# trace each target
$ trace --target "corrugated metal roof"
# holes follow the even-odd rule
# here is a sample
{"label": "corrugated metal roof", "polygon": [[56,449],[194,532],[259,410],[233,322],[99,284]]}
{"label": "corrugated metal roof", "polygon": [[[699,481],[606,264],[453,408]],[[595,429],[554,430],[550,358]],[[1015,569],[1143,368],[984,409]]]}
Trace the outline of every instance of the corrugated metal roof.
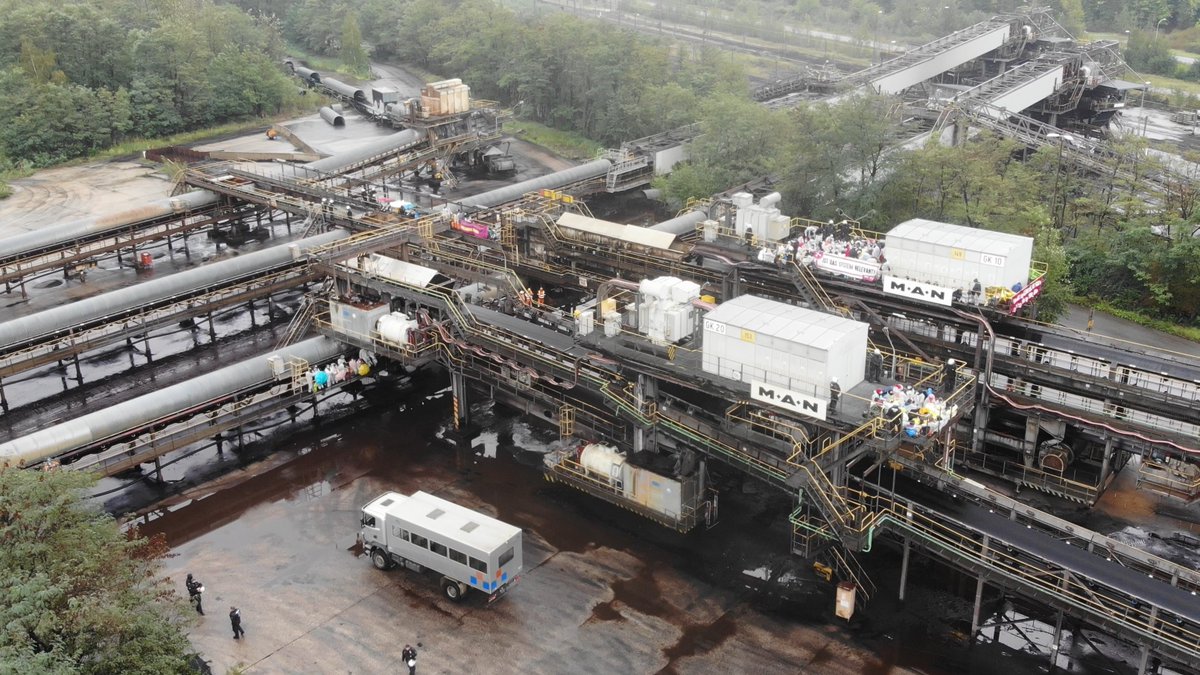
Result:
{"label": "corrugated metal roof", "polygon": [[1026,249],[1032,245],[1032,238],[1000,232],[951,224],[917,218],[903,222],[893,227],[887,234],[887,238],[899,238],[964,249],[999,254],[1009,251]]}
{"label": "corrugated metal roof", "polygon": [[848,335],[861,331],[866,324],[834,315],[803,308],[751,295],[744,295],[723,303],[706,315],[706,319],[775,338],[827,350],[831,349]]}

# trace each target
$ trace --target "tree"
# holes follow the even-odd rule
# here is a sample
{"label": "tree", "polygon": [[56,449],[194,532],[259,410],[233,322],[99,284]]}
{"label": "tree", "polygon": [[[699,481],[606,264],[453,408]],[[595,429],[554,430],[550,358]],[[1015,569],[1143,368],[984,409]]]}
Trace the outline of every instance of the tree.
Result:
{"label": "tree", "polygon": [[159,562],[166,550],[162,542],[124,534],[112,518],[83,502],[82,491],[94,482],[88,475],[64,470],[37,471],[3,467],[0,471],[0,567],[0,658],[6,672],[106,674],[145,673],[190,673],[190,646],[182,630],[183,602],[159,580]]}
{"label": "tree", "polygon": [[1083,36],[1086,30],[1085,21],[1085,13],[1082,0],[1058,0],[1058,4],[1060,11],[1060,24],[1072,35],[1078,38]]}
{"label": "tree", "polygon": [[[782,140],[786,137],[788,126],[786,115],[732,94],[717,94],[704,103],[700,120],[701,134],[693,142],[690,149],[691,160],[689,168],[674,172],[665,183],[668,194],[676,198],[707,197],[713,193],[777,171],[783,163],[786,147]],[[695,194],[698,189],[706,189],[707,193]]]}
{"label": "tree", "polygon": [[362,38],[357,15],[353,12],[347,12],[344,18],[341,35],[341,60],[354,74],[368,74],[370,67],[367,53],[363,46]]}

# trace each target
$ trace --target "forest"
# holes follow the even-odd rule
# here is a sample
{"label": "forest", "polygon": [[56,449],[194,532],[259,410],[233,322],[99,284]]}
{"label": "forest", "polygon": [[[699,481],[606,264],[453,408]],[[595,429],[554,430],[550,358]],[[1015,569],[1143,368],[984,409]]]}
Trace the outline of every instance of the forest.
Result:
{"label": "forest", "polygon": [[282,34],[270,18],[253,16],[236,7],[199,0],[145,2],[138,0],[85,0],[61,2],[46,0],[0,0],[0,114],[6,122],[0,129],[0,169],[19,163],[26,166],[43,166],[96,152],[131,137],[154,138],[229,121],[278,113],[298,98],[297,89],[277,66],[283,55]]}

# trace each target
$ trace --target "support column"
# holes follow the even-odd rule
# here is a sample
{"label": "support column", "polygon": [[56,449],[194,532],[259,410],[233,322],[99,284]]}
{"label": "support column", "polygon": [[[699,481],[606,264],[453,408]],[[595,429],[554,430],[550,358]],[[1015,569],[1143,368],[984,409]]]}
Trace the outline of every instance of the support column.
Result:
{"label": "support column", "polygon": [[976,405],[971,446],[972,452],[977,453],[982,451],[989,415],[989,409],[986,403],[986,394],[985,400]]}
{"label": "support column", "polygon": [[1061,647],[1061,640],[1062,628],[1064,616],[1064,612],[1060,608],[1056,615],[1056,619],[1055,628],[1052,641],[1051,657],[1050,672],[1054,672],[1057,668],[1057,660]]}
{"label": "support column", "polygon": [[209,329],[210,343],[214,343],[217,341],[214,318],[213,313],[210,311],[207,316]]}
{"label": "support column", "polygon": [[3,386],[2,380],[0,380],[0,408],[5,412],[9,412],[9,406]]}
{"label": "support column", "polygon": [[984,580],[982,576],[978,576],[977,581],[972,618],[972,624],[970,640],[973,645],[975,638],[980,626],[981,603],[984,584]]}
{"label": "support column", "polygon": [[[982,595],[984,587],[984,578],[982,574],[978,577],[977,582],[972,619],[972,625],[970,639],[973,645],[980,626],[980,619]],[[990,537],[984,534],[982,545],[981,555],[985,561],[989,556]]]}
{"label": "support column", "polygon": [[453,419],[456,432],[470,425],[469,403],[467,397],[466,377],[460,370],[451,370],[452,409]]}
{"label": "support column", "polygon": [[911,549],[909,536],[905,536],[903,543],[902,565],[901,569],[899,585],[899,594],[898,598],[900,603],[905,603],[906,586]]}
{"label": "support column", "polygon": [[148,333],[144,333],[143,336],[144,356],[146,357],[148,363],[153,363],[153,357],[151,349],[149,344],[148,337]]}
{"label": "support column", "polygon": [[155,481],[161,485],[163,483],[162,470],[159,456],[154,458],[155,472]]}
{"label": "support column", "polygon": [[252,299],[248,301],[249,315],[252,324],[252,328],[256,328],[257,324],[255,314],[255,304]]}
{"label": "support column", "polygon": [[1026,467],[1032,468],[1036,460],[1036,451],[1037,439],[1040,428],[1040,423],[1037,417],[1026,417],[1025,443],[1025,447],[1023,455],[1024,459],[1024,463]]}
{"label": "support column", "polygon": [[[653,378],[640,374],[639,373],[635,390],[635,402],[639,412],[646,413],[657,403],[657,381]],[[634,428],[633,448],[635,453],[654,449],[654,427],[644,428],[639,425]]]}
{"label": "support column", "polygon": [[1114,453],[1114,437],[1108,436],[1105,440],[1103,455],[1102,465],[1098,483],[1099,488],[1102,493],[1104,489],[1106,481],[1109,475],[1111,468],[1111,463]]}
{"label": "support column", "polygon": [[73,357],[73,364],[76,375],[76,383],[82,385],[84,380],[83,379],[80,363],[79,353],[76,353]]}

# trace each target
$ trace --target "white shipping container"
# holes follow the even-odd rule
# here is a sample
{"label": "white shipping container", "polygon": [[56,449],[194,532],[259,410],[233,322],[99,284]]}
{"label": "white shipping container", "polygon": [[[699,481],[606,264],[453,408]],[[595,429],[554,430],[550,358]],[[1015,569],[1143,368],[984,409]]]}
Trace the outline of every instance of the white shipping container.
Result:
{"label": "white shipping container", "polygon": [[825,398],[831,378],[837,377],[843,390],[847,390],[864,380],[868,324],[753,296],[741,296],[720,305],[705,316],[702,343],[702,369],[706,372],[748,384],[754,380],[775,384],[802,393]]}
{"label": "white shipping container", "polygon": [[1010,288],[1017,283],[1028,284],[1033,248],[1033,238],[913,218],[894,227],[885,237],[887,263],[893,275],[952,289],[969,290],[976,278],[984,287],[999,286]]}

